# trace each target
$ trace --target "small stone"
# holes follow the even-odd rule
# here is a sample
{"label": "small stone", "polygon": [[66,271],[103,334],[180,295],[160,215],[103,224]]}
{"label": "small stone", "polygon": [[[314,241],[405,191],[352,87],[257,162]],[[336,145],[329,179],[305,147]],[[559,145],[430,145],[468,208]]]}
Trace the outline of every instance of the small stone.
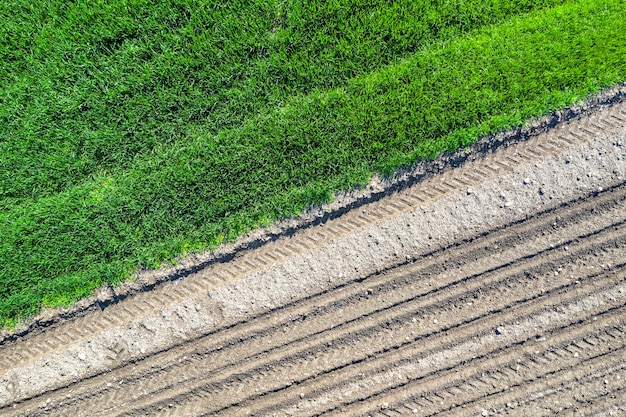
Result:
{"label": "small stone", "polygon": [[467,195],[471,195],[473,191],[469,188],[466,190]]}
{"label": "small stone", "polygon": [[381,404],[381,408],[383,409],[387,409],[389,408],[389,404],[386,402],[385,402]]}
{"label": "small stone", "polygon": [[417,414],[418,413],[418,409],[414,409],[412,410],[413,414]]}
{"label": "small stone", "polygon": [[503,334],[504,330],[504,328],[500,326],[496,328],[496,334],[499,335]]}
{"label": "small stone", "polygon": [[484,417],[488,416],[488,411],[486,409],[482,409],[481,415]]}
{"label": "small stone", "polygon": [[607,386],[609,382],[606,378],[604,381],[605,386],[606,384]]}
{"label": "small stone", "polygon": [[596,190],[597,193],[599,193],[603,191],[603,188],[602,187],[598,187]]}
{"label": "small stone", "polygon": [[531,183],[531,182],[530,178],[526,177],[528,178],[524,178],[523,183],[527,185]]}
{"label": "small stone", "polygon": [[84,352],[80,352],[78,355],[78,357],[81,361],[85,361],[86,360],[86,356]]}
{"label": "small stone", "polygon": [[503,205],[506,207],[510,207],[512,206],[512,202],[508,201]]}
{"label": "small stone", "polygon": [[302,400],[305,396],[305,394],[304,393],[300,393],[300,397]]}
{"label": "small stone", "polygon": [[437,319],[433,319],[433,323],[436,324],[438,323],[438,320]]}

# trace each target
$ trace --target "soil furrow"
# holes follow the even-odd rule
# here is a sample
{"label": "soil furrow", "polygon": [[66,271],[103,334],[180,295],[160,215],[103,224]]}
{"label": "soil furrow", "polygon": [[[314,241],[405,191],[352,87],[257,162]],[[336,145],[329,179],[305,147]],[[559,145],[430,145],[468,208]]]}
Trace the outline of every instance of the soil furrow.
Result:
{"label": "soil furrow", "polygon": [[[438,326],[425,322],[424,317],[427,314],[437,317],[446,314],[451,317],[464,317],[462,310],[458,308],[451,311],[442,306],[450,304],[447,300],[453,300],[455,304],[464,305],[459,299],[464,300],[468,297],[466,293],[478,288],[483,291],[482,297],[486,298],[490,297],[489,289],[495,292],[501,292],[502,288],[513,289],[515,284],[508,284],[500,277],[496,276],[490,285],[484,281],[477,282],[468,288],[467,283],[463,281],[463,287],[459,286],[459,295],[447,294],[442,298],[435,292],[428,294],[428,299],[426,303],[419,303],[415,300],[410,300],[404,303],[405,309],[400,305],[393,305],[388,309],[378,313],[379,318],[374,315],[362,324],[361,328],[349,327],[342,332],[341,326],[335,327],[333,333],[312,346],[313,342],[308,340],[301,343],[302,347],[293,349],[296,353],[291,355],[291,360],[302,364],[308,369],[315,369],[318,362],[324,363],[328,367],[331,363],[333,349],[328,348],[329,344],[345,347],[349,345],[355,349],[361,349],[364,353],[349,355],[350,351],[344,351],[342,355],[334,359],[341,360],[346,357],[351,357],[354,362],[359,356],[366,357],[373,354],[372,350],[377,347],[381,350],[394,346],[391,340],[380,340],[380,325],[373,325],[369,322],[384,322],[382,330],[391,331],[402,334],[415,334],[414,327],[419,326],[426,328],[448,325],[455,326],[455,322],[449,323],[441,319]],[[264,384],[265,389],[282,381],[287,384],[295,377],[293,369],[286,370],[280,365],[289,360],[289,356],[284,354],[275,359],[275,367],[283,372],[283,375],[273,375],[266,377],[273,382]],[[272,366],[271,358],[261,357],[256,362],[248,363],[248,371],[242,371],[240,375],[260,373],[268,374],[267,368]],[[522,286],[527,284],[527,274],[533,270],[529,265],[521,264],[520,271],[524,271],[521,277],[508,277],[510,281]],[[218,387],[225,386],[230,382],[227,378],[213,384]],[[506,276],[515,272],[512,268],[507,268],[502,274]],[[571,281],[564,272],[560,283]],[[590,247],[600,248],[599,242],[590,242]],[[475,307],[468,306],[476,315],[481,311]],[[567,256],[580,257],[577,251],[573,251]],[[616,231],[616,236],[624,236],[623,229]],[[402,328],[402,324],[411,321],[407,329]],[[342,339],[340,333],[347,333],[350,337]],[[411,318],[421,317],[415,324]],[[405,339],[401,338],[394,343],[403,343]],[[549,268],[551,273],[557,267],[553,265]],[[523,289],[519,294],[526,295],[527,290]],[[306,360],[311,357],[315,358],[314,363]],[[509,290],[509,297],[513,297],[515,293]],[[252,368],[256,363],[260,363],[257,369]],[[387,310],[391,310],[394,315],[390,316]],[[325,357],[325,353],[330,354],[331,358]],[[230,380],[242,378],[238,376]],[[450,292],[450,287],[445,289]],[[432,306],[438,306],[435,310]],[[498,297],[491,295],[494,299]],[[341,366],[341,362],[336,366]]]}
{"label": "soil furrow", "polygon": [[[449,368],[469,361],[479,352],[491,349],[499,349],[504,341],[519,342],[514,334],[497,336],[493,332],[501,323],[519,329],[512,333],[532,330],[536,332],[548,332],[553,328],[563,324],[585,319],[591,314],[602,313],[608,309],[621,306],[622,302],[615,297],[626,290],[623,271],[616,286],[612,276],[591,280],[561,292],[549,293],[500,312],[494,311],[474,321],[443,332],[428,340],[414,340],[401,347],[379,352],[371,359],[325,373],[306,381],[298,381],[295,385],[259,398],[235,407],[222,410],[229,415],[241,415],[244,411],[267,415],[295,413],[299,415],[314,415],[327,411],[329,403],[340,404],[365,398],[398,385],[407,374],[415,375],[415,368],[428,372]],[[193,404],[186,397],[185,406],[193,411]],[[310,400],[303,402],[300,393]],[[204,395],[196,393],[200,398]],[[225,390],[231,389],[226,385]]]}
{"label": "soil furrow", "polygon": [[602,397],[597,398],[595,402],[587,405],[584,410],[568,410],[562,414],[566,416],[604,417],[613,417],[626,415],[626,388],[622,388],[609,392]]}
{"label": "soil furrow", "polygon": [[[609,354],[619,357],[623,355],[626,342],[626,309],[619,308],[587,321],[583,325],[575,323],[549,333],[546,340],[531,338],[503,350],[495,355],[486,355],[454,368],[432,374],[424,378],[411,380],[397,388],[335,411],[332,415],[373,415],[382,410],[409,412],[421,415],[428,415],[441,413],[454,415],[461,409],[482,411],[488,402],[492,409],[512,409],[519,406],[521,393],[541,390],[536,384],[556,380],[555,374],[581,368],[584,362],[597,358],[602,363],[603,357]],[[594,340],[594,345],[585,344],[583,340]],[[474,401],[479,404],[470,406]]]}
{"label": "soil furrow", "polygon": [[[517,404],[517,412],[508,414],[521,416],[530,414],[534,415],[551,414],[577,415],[593,413],[593,409],[604,409],[611,398],[617,396],[622,403],[624,402],[624,393],[626,389],[626,363],[624,359],[626,352],[622,351],[610,357],[600,358],[592,363],[580,363],[581,370],[574,372],[561,372],[550,376],[550,384],[540,390],[536,389],[531,393],[527,394],[524,399],[511,404]],[[499,410],[495,409],[504,415],[506,404]],[[590,373],[582,376],[583,370]]]}
{"label": "soil furrow", "polygon": [[[491,415],[507,415],[516,416],[539,415],[579,415],[591,412],[593,408],[600,409],[607,407],[606,400],[612,396],[625,390],[626,366],[624,359],[626,353],[623,348],[581,362],[574,367],[561,370],[543,375],[537,375],[535,379],[526,384],[512,387],[508,392],[476,401],[471,404],[463,404],[463,411],[477,414],[485,410]],[[438,415],[459,415],[460,408],[455,408]]]}

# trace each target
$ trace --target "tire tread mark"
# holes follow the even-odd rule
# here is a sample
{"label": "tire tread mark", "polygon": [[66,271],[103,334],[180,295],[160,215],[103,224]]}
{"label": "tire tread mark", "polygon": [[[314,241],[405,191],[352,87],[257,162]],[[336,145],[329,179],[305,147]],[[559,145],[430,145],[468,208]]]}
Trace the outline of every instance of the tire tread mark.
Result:
{"label": "tire tread mark", "polygon": [[[191,400],[190,399],[189,397],[185,398],[187,399],[177,398],[175,402],[183,403],[187,403]],[[252,373],[256,376],[255,380],[259,381],[259,378],[262,378],[263,372],[258,372],[256,371]],[[217,386],[221,387],[224,386],[224,383],[217,383],[217,385],[213,385],[214,387]],[[193,397],[194,397],[198,394],[197,390],[192,396]],[[339,353],[341,352],[336,352]],[[311,364],[307,365],[308,366]]]}

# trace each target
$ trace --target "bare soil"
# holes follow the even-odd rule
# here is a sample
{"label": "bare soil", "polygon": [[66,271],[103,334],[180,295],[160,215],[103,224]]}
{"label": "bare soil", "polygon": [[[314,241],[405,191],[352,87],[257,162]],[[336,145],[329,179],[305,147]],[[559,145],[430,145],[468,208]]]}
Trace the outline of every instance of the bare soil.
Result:
{"label": "bare soil", "polygon": [[45,327],[7,337],[0,343],[0,416],[184,416],[435,415],[625,415],[626,406],[626,101],[604,105],[528,138],[479,153],[456,168],[425,176],[411,185],[394,189],[393,193],[236,254],[226,262],[210,262],[151,291],[133,294]]}

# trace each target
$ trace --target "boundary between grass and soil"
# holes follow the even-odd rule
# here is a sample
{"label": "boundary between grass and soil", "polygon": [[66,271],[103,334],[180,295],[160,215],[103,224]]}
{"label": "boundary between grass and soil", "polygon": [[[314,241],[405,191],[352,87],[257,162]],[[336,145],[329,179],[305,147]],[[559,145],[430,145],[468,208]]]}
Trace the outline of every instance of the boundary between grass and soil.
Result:
{"label": "boundary between grass and soil", "polygon": [[[626,170],[626,100],[610,106],[599,106],[587,115],[560,124],[539,135],[483,155],[437,175],[428,174],[416,184],[313,227],[303,228],[251,251],[241,251],[228,263],[215,263],[179,281],[164,283],[153,291],[139,293],[104,309],[63,321],[0,346],[0,386],[0,406],[19,415],[30,415],[60,404],[51,396],[81,395],[75,389],[79,387],[90,397],[92,383],[106,391],[107,398],[125,393],[129,386],[119,384],[118,372],[170,358],[177,368],[183,352],[209,342],[221,358],[226,343],[238,350],[240,341],[249,337],[262,348],[267,344],[252,336],[268,325],[283,337],[299,336],[298,316],[308,321],[320,312],[344,314],[340,300],[346,297],[347,286],[356,286],[354,296],[369,306],[366,295],[380,287],[372,281],[399,266],[413,264],[418,268],[437,261],[432,256],[460,249],[481,269],[487,267],[480,259],[485,254],[492,262],[500,262],[504,252],[520,257],[518,244],[531,236],[519,229],[515,232],[508,227],[536,223],[538,213],[548,213],[553,218],[538,232],[540,247],[523,245],[526,252],[543,248],[575,260],[578,242],[594,253],[600,249],[588,234],[610,224],[622,224]],[[586,207],[572,239],[563,234],[571,202],[579,202]],[[405,284],[416,285],[429,293],[435,278],[431,272],[413,274]],[[546,284],[553,283],[553,272],[570,264],[564,260],[547,264]],[[615,245],[609,264],[619,265],[624,246]],[[471,273],[462,259],[445,263],[464,273]],[[333,311],[318,307],[317,296],[328,298]],[[507,229],[515,241],[499,239],[495,233]],[[303,299],[315,312],[293,310]],[[611,237],[623,242],[623,228],[610,230]],[[482,251],[472,246],[486,237],[491,241]],[[575,280],[575,274],[559,271],[564,280]],[[506,289],[502,301],[507,304]],[[109,389],[109,382],[119,389]],[[265,340],[277,341],[270,335]]]}
{"label": "boundary between grass and soil", "polygon": [[447,152],[433,160],[422,161],[387,178],[374,177],[365,188],[335,195],[334,201],[320,206],[311,207],[298,217],[285,219],[272,225],[246,234],[231,244],[224,244],[215,251],[191,256],[183,259],[175,266],[152,271],[137,271],[135,281],[122,284],[116,287],[108,285],[100,287],[93,296],[79,301],[71,307],[44,310],[29,321],[25,321],[13,331],[3,330],[0,334],[0,344],[16,340],[30,334],[38,334],[50,327],[69,319],[83,316],[95,311],[100,311],[135,294],[147,292],[169,282],[180,280],[212,265],[227,263],[249,251],[256,249],[281,238],[291,236],[299,230],[318,225],[340,217],[347,212],[384,198],[433,176],[459,166],[468,161],[474,160],[490,153],[502,147],[525,141],[547,131],[560,123],[566,122],[591,113],[599,106],[609,106],[626,100],[626,83],[621,83],[616,86],[591,97],[581,103],[551,113],[538,119],[528,121],[525,126],[485,137],[464,149],[453,152]]}

